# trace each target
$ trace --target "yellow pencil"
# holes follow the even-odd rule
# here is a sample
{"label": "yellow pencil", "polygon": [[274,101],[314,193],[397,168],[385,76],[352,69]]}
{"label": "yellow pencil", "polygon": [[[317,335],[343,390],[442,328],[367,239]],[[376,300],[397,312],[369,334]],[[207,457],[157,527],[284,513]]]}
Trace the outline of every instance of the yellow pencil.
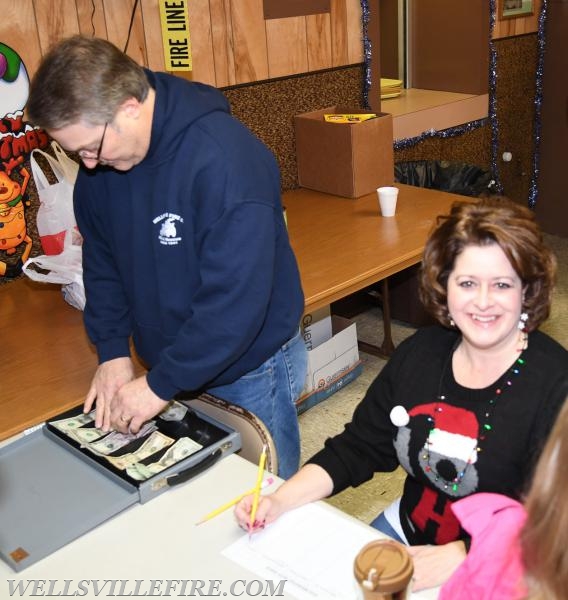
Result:
{"label": "yellow pencil", "polygon": [[[216,509],[210,512],[200,519],[196,524],[197,525],[201,524],[217,516],[230,508],[236,504],[247,495],[255,493],[256,487],[250,489],[234,498]],[[272,484],[274,480],[271,476],[262,482],[261,488],[264,488]]]}
{"label": "yellow pencil", "polygon": [[266,458],[266,451],[267,447],[265,443],[262,450],[259,461],[257,479],[254,492],[254,497],[251,512],[249,526],[249,537],[254,525],[260,494],[262,480]]}

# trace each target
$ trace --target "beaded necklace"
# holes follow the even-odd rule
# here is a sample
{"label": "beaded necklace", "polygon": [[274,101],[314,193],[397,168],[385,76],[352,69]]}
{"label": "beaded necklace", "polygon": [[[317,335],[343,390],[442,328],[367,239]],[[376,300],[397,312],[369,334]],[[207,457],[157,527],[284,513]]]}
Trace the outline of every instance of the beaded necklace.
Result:
{"label": "beaded necklace", "polygon": [[436,483],[442,479],[445,490],[451,487],[453,492],[457,491],[469,466],[476,461],[478,455],[482,450],[481,444],[486,439],[486,435],[493,430],[492,420],[497,403],[505,391],[512,387],[514,378],[519,375],[521,369],[525,364],[525,360],[520,355],[499,380],[493,396],[487,403],[482,415],[480,432],[478,438],[478,443],[467,460],[465,466],[453,479],[449,480],[439,474],[431,464],[430,448],[433,444],[432,436],[436,428],[436,413],[440,413],[444,410],[439,403],[445,402],[446,398],[441,392],[443,381],[455,348],[454,348],[445,362],[440,379],[436,405],[433,410],[434,414],[427,419],[430,425],[428,437],[423,448],[424,452],[422,458],[426,462],[425,471],[434,473]]}

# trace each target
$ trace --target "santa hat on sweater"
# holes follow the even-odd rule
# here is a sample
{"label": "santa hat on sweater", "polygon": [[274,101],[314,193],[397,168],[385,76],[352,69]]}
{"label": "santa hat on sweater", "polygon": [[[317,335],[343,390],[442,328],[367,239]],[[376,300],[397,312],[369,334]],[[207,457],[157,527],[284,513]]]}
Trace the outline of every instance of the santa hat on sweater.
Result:
{"label": "santa hat on sweater", "polygon": [[427,443],[429,452],[461,460],[465,462],[476,462],[479,428],[475,415],[470,411],[440,402],[418,405],[407,412],[405,408],[399,405],[394,407],[390,414],[391,421],[398,427],[404,427],[410,422],[410,418],[420,415],[425,415],[431,418],[432,428]]}

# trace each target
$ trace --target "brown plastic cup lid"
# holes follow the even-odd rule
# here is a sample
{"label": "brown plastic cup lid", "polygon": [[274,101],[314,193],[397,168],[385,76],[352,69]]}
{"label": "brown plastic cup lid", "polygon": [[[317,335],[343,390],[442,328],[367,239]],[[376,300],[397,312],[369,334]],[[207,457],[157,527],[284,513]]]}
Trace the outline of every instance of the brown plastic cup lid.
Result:
{"label": "brown plastic cup lid", "polygon": [[360,585],[369,590],[382,593],[395,593],[405,589],[409,583],[413,573],[413,564],[405,546],[393,540],[375,540],[364,546],[357,555],[354,562],[354,574]]}

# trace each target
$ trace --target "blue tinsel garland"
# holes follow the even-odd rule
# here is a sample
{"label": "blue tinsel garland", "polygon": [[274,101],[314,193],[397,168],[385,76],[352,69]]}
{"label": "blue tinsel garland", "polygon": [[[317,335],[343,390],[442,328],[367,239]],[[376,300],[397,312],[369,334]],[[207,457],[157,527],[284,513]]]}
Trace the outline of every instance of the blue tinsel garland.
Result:
{"label": "blue tinsel garland", "polygon": [[363,87],[363,102],[362,106],[367,109],[369,109],[369,93],[372,78],[371,73],[372,46],[368,34],[369,12],[368,0],[361,0],[362,16],[362,25],[363,43],[364,57],[365,73]]}
{"label": "blue tinsel garland", "polygon": [[464,124],[439,131],[432,128],[415,137],[410,138],[398,139],[394,141],[394,149],[397,150],[411,147],[428,138],[436,137],[439,138],[448,138],[458,136],[478,128],[486,124],[487,119],[482,119],[470,122]]}
{"label": "blue tinsel garland", "polygon": [[538,181],[540,156],[541,124],[541,116],[543,85],[544,58],[545,48],[545,24],[547,12],[547,0],[542,0],[542,4],[541,11],[539,15],[537,40],[538,42],[538,54],[536,76],[535,111],[534,132],[533,169],[529,191],[529,197],[528,202],[530,208],[534,208],[538,195],[538,189],[537,185]]}
{"label": "blue tinsel garland", "polygon": [[497,160],[499,129],[499,125],[497,115],[497,101],[496,94],[497,72],[497,55],[495,45],[493,41],[493,35],[495,20],[496,5],[495,0],[490,0],[490,16],[489,39],[489,118],[491,126],[491,171],[496,192],[503,193],[503,188],[500,180],[499,169]]}
{"label": "blue tinsel garland", "polygon": [[[497,155],[498,149],[499,125],[497,115],[496,96],[497,74],[497,55],[493,38],[496,10],[496,0],[490,0],[489,55],[490,66],[489,73],[489,106],[488,117],[491,127],[491,170],[493,178],[493,189],[501,194],[503,190],[500,180]],[[547,9],[547,0],[542,0],[542,5],[538,23],[538,59],[536,76],[535,112],[534,135],[533,170],[530,187],[528,203],[531,208],[535,206],[538,193],[537,184],[539,169],[539,153],[541,126],[542,82],[545,42],[544,28]],[[431,129],[413,138],[398,139],[394,141],[394,149],[397,150],[411,147],[428,138],[436,137],[447,138],[461,135],[487,124],[487,119],[481,119],[458,126],[439,131]],[[361,0],[365,75],[363,87],[363,106],[369,108],[368,98],[371,85],[371,73],[370,64],[372,57],[372,49],[368,34],[369,11],[368,0]]]}

